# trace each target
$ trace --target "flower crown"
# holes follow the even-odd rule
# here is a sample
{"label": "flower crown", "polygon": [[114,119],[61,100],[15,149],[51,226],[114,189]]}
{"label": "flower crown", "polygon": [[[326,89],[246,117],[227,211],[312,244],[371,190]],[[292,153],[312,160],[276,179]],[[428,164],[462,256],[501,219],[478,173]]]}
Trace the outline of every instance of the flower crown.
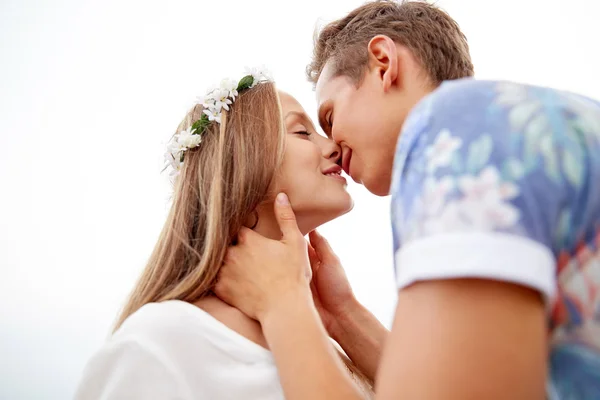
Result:
{"label": "flower crown", "polygon": [[201,104],[204,108],[201,118],[193,123],[190,127],[175,134],[167,145],[167,151],[165,155],[166,168],[171,165],[172,169],[171,176],[176,176],[182,168],[185,152],[200,145],[204,133],[209,125],[213,122],[221,123],[222,109],[229,111],[230,107],[233,103],[241,91],[252,88],[261,82],[272,82],[273,80],[270,73],[264,68],[246,68],[246,75],[239,82],[229,79],[225,79],[221,82],[220,86],[209,89],[206,95],[197,97],[196,105]]}

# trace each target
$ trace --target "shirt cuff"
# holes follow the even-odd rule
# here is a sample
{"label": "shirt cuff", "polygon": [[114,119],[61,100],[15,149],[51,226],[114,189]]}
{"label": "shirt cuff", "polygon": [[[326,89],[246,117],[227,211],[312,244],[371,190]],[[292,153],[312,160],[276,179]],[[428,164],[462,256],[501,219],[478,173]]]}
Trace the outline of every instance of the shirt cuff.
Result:
{"label": "shirt cuff", "polygon": [[461,278],[478,278],[509,282],[529,287],[539,291],[544,295],[548,307],[554,301],[556,290],[556,261],[551,251],[545,246],[528,238],[506,233],[490,232],[477,232],[475,233],[460,233],[442,234],[413,240],[396,251],[395,256],[396,280],[399,290],[418,281],[429,280]]}

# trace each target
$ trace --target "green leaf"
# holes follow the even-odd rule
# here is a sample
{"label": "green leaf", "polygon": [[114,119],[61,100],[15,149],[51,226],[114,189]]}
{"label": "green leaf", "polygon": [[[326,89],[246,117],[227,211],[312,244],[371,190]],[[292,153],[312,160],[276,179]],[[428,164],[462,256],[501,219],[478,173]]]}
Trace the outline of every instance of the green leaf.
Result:
{"label": "green leaf", "polygon": [[563,170],[567,179],[575,188],[579,188],[581,186],[583,179],[583,160],[578,159],[574,156],[572,152],[567,149],[566,148],[563,154],[562,164]]}
{"label": "green leaf", "polygon": [[451,163],[451,167],[453,172],[457,174],[462,174],[463,172],[463,164],[462,160],[460,156],[456,151],[452,156]]}
{"label": "green leaf", "polygon": [[512,181],[516,181],[521,179],[525,174],[525,169],[521,161],[515,158],[510,158],[504,162],[503,169],[503,176],[505,180]]}
{"label": "green leaf", "polygon": [[250,88],[253,83],[254,83],[254,79],[252,75],[247,75],[240,80],[238,84],[237,91],[239,92],[245,89]]}
{"label": "green leaf", "polygon": [[537,115],[529,122],[525,128],[525,134],[532,135],[538,137],[545,133],[549,132],[549,122],[546,113],[542,113]]}
{"label": "green leaf", "polygon": [[534,101],[530,101],[526,102],[521,102],[514,106],[512,108],[509,113],[509,119],[512,127],[514,131],[520,131],[527,122],[538,110],[540,106],[538,102]]}
{"label": "green leaf", "polygon": [[208,125],[210,124],[210,120],[206,114],[202,114],[201,118],[193,123],[191,128],[192,134],[194,134],[198,135],[203,133]]}
{"label": "green leaf", "polygon": [[544,114],[540,114],[533,119],[525,128],[523,132],[524,140],[524,150],[525,148],[524,159],[526,164],[530,169],[537,163],[537,159],[539,152],[540,141],[544,139],[544,137],[550,134],[548,122],[546,117]]}
{"label": "green leaf", "polygon": [[192,124],[191,131],[194,133],[192,134],[196,134],[196,133],[202,125],[202,121],[200,120],[198,120]]}
{"label": "green leaf", "polygon": [[549,134],[548,136],[543,137],[540,143],[540,151],[544,159],[545,163],[545,170],[547,175],[557,183],[560,179],[560,173],[558,163],[558,159],[556,149],[552,138]]}
{"label": "green leaf", "polygon": [[565,208],[562,211],[559,217],[557,227],[554,233],[554,239],[556,243],[559,248],[565,248],[568,244],[570,236],[571,226],[571,219],[572,219],[570,210]]}
{"label": "green leaf", "polygon": [[474,173],[479,172],[488,161],[492,151],[493,146],[493,142],[489,134],[483,134],[480,138],[470,144],[468,152],[467,164],[467,168],[468,172]]}

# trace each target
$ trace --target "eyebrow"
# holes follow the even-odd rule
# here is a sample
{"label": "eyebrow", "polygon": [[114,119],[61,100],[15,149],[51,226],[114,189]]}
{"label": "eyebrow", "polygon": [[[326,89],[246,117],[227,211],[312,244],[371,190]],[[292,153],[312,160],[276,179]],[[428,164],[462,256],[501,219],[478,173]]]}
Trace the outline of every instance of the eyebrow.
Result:
{"label": "eyebrow", "polygon": [[297,111],[289,111],[285,116],[286,121],[289,117],[293,117],[293,116],[306,120],[308,119],[305,113],[304,113]]}
{"label": "eyebrow", "polygon": [[285,116],[284,120],[286,120],[290,117],[296,117],[302,120],[302,122],[308,125],[307,129],[311,129],[315,131],[316,131],[311,119],[310,119],[306,113],[297,111],[289,111]]}

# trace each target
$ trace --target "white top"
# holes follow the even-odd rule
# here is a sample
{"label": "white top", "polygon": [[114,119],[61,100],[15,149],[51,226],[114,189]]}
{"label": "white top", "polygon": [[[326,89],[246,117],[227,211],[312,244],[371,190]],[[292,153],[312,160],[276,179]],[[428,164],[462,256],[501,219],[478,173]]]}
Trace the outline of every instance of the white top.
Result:
{"label": "white top", "polygon": [[139,400],[237,399],[256,400],[284,399],[273,357],[269,351],[232,330],[199,308],[188,303],[176,300],[147,304],[129,317],[122,326],[89,362],[85,369],[75,399],[80,400]]}

